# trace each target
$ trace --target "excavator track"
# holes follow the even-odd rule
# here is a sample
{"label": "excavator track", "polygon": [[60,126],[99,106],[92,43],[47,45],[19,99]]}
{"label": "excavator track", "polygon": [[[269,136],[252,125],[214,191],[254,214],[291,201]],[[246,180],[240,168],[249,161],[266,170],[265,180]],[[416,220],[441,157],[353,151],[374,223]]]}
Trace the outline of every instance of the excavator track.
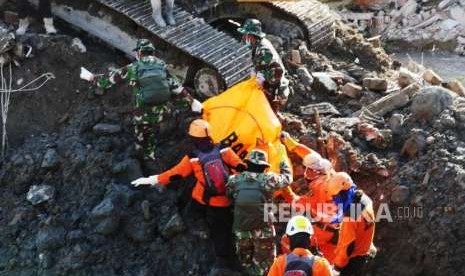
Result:
{"label": "excavator track", "polygon": [[302,0],[298,1],[272,1],[267,3],[287,14],[288,16],[293,17],[300,21],[303,26],[304,26],[307,33],[308,43],[312,49],[318,49],[319,47],[326,46],[334,39],[334,31],[333,24],[335,19],[328,6],[321,3],[315,0]]}
{"label": "excavator track", "polygon": [[247,78],[253,65],[251,61],[250,51],[239,42],[230,36],[214,28],[206,23],[202,18],[198,18],[176,5],[174,9],[174,16],[177,24],[174,26],[160,27],[155,24],[152,18],[152,9],[149,1],[131,0],[95,0],[98,2],[116,11],[125,15],[139,25],[178,49],[206,63],[216,70],[223,79],[227,87],[229,87]]}

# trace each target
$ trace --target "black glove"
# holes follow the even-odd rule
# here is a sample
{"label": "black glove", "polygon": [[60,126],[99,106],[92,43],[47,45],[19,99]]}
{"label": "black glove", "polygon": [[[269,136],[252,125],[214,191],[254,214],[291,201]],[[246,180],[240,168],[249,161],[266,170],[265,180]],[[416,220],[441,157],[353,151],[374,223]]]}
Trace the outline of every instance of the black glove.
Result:
{"label": "black glove", "polygon": [[244,164],[240,164],[238,165],[237,165],[235,169],[239,172],[242,172],[246,170],[247,168],[248,167]]}

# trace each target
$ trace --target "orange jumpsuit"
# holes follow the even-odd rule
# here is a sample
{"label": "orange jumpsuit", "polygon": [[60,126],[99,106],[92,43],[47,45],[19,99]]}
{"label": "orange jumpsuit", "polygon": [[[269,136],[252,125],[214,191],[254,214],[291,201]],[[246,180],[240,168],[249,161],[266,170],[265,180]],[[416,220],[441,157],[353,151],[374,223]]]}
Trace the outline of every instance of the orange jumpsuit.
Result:
{"label": "orange jumpsuit", "polygon": [[344,220],[341,225],[338,243],[335,253],[334,264],[337,268],[344,268],[349,263],[350,259],[359,256],[366,256],[368,255],[373,242],[375,229],[374,214],[372,208],[368,208],[358,219],[353,219],[348,217],[344,217]]}
{"label": "orange jumpsuit", "polygon": [[[198,157],[186,155],[177,165],[159,175],[159,183],[166,186],[170,183],[171,178],[178,176],[185,178],[193,173],[197,181],[192,192],[192,198],[202,205],[208,205],[216,207],[226,207],[230,205],[230,201],[227,195],[212,196],[207,204],[203,199],[205,180],[203,170]],[[231,148],[227,147],[220,150],[222,159],[226,165],[235,168],[240,164],[245,165],[239,157],[234,152]]]}
{"label": "orange jumpsuit", "polygon": [[[314,260],[312,268],[312,276],[330,276],[332,275],[330,266],[328,262],[325,258],[314,256]],[[276,258],[269,271],[267,276],[283,276],[286,271],[287,260],[286,258],[287,254],[283,254]],[[313,256],[310,251],[303,248],[296,248],[291,252],[298,256]]]}

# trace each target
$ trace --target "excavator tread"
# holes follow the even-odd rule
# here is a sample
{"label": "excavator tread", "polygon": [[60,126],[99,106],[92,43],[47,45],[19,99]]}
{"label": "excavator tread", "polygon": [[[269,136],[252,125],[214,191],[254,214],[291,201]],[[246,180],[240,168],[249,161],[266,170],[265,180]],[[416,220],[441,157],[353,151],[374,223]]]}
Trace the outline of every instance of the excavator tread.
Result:
{"label": "excavator tread", "polygon": [[[302,0],[298,1],[275,1],[266,3],[284,12],[289,16],[297,18],[305,26],[308,37],[310,47],[313,49],[317,49],[322,46],[330,44],[334,38],[334,30],[333,25],[335,18],[329,8],[329,7],[316,0]],[[325,35],[321,34],[325,32]]]}
{"label": "excavator tread", "polygon": [[182,8],[176,5],[173,10],[173,14],[177,24],[174,26],[160,27],[155,24],[152,18],[152,11],[149,1],[131,0],[96,0],[96,1],[117,12],[123,14],[140,26],[146,29],[154,35],[162,39],[171,45],[209,65],[217,71],[225,81],[225,85],[229,87],[249,77],[249,72],[253,67],[250,50],[243,46],[239,41],[207,24],[204,19],[196,17]]}

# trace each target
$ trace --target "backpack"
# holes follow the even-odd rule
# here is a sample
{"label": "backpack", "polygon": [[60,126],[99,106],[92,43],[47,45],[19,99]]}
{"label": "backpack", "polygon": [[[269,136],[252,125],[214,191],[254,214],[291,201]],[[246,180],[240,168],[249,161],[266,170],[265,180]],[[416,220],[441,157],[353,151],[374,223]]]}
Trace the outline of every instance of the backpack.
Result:
{"label": "backpack", "polygon": [[287,255],[286,256],[286,266],[284,276],[311,276],[312,274],[312,269],[314,261],[315,256],[298,256],[292,253],[291,253]]}
{"label": "backpack", "polygon": [[168,101],[171,97],[171,93],[168,82],[165,64],[161,62],[138,62],[136,67],[137,73],[138,84],[140,90],[137,96],[140,101],[145,104],[152,105],[156,105],[164,103]]}
{"label": "backpack", "polygon": [[239,175],[236,177],[241,177],[237,184],[236,191],[236,195],[234,203],[234,220],[233,229],[236,231],[250,231],[262,228],[268,224],[264,217],[264,204],[266,199],[263,188],[263,185],[266,180],[263,173],[256,178],[252,177],[242,177],[245,175]]}
{"label": "backpack", "polygon": [[222,159],[219,145],[215,145],[210,152],[203,152],[199,150],[195,150],[194,153],[199,159],[202,169],[204,175],[205,181],[204,201],[208,204],[209,199],[211,196],[226,195],[226,185],[229,175],[229,171],[225,165]]}

